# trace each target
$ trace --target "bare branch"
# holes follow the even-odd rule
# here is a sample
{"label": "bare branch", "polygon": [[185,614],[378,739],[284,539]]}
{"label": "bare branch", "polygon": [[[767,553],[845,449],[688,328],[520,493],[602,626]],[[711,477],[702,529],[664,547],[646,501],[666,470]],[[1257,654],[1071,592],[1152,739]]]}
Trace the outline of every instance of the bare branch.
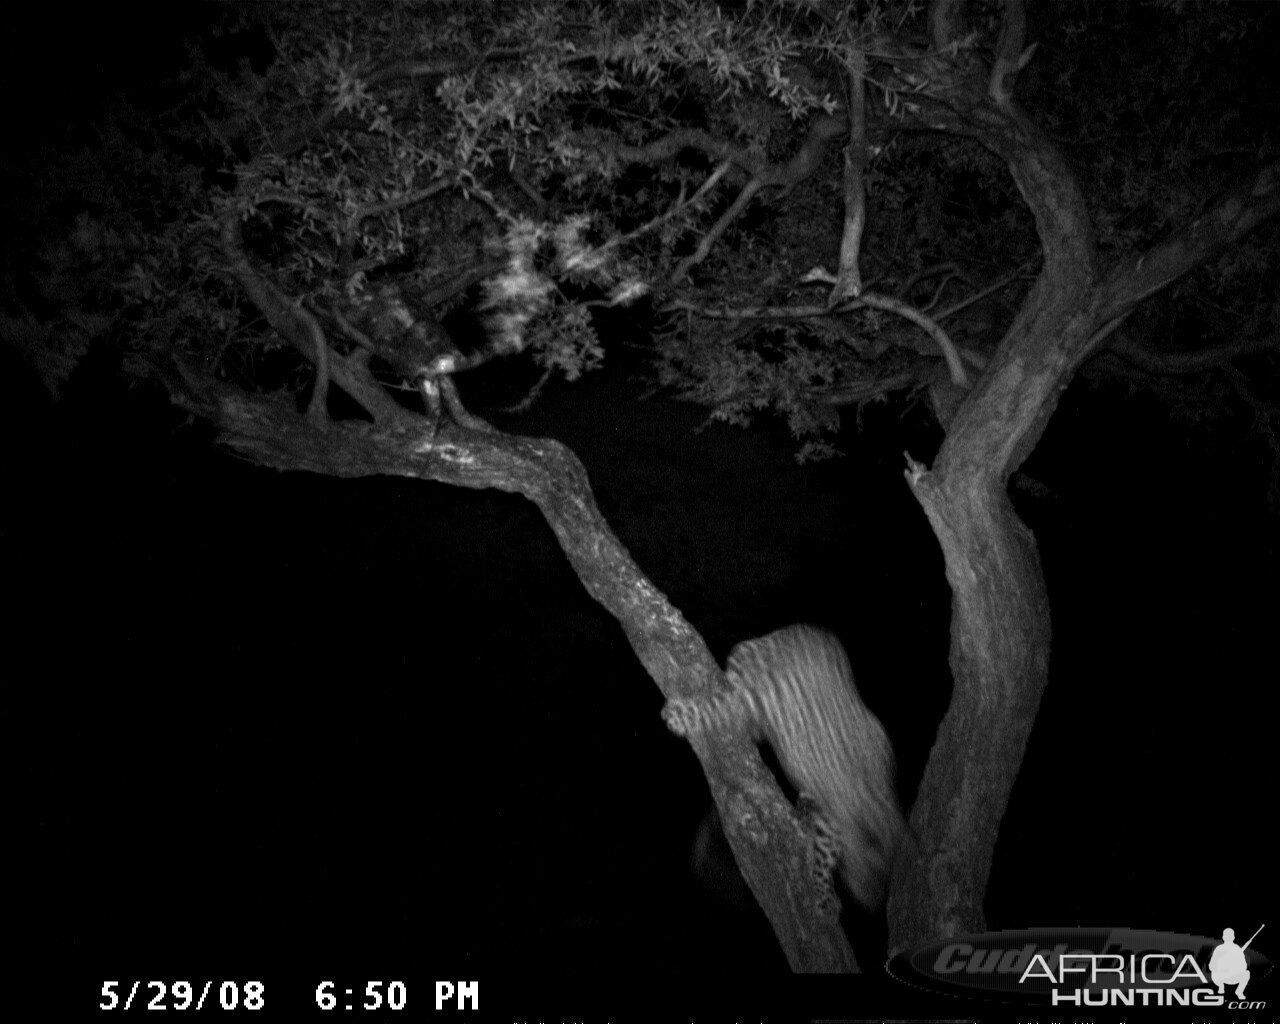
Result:
{"label": "bare branch", "polygon": [[753,307],[709,307],[678,299],[666,304],[665,309],[683,309],[711,319],[736,320],[756,319],[763,320],[791,320],[827,318],[839,313],[849,312],[863,306],[893,313],[915,323],[933,339],[947,364],[952,382],[959,387],[968,388],[970,384],[960,353],[945,331],[930,317],[905,303],[887,296],[865,292],[856,299],[850,300],[833,309],[827,306]]}
{"label": "bare branch", "polygon": [[716,167],[690,199],[678,201],[668,211],[625,235],[614,238],[599,248],[602,252],[625,244],[659,227],[684,211],[697,205],[711,192],[732,166],[732,161],[724,160]]}
{"label": "bare branch", "polygon": [[937,344],[947,364],[952,383],[963,388],[968,388],[970,384],[959,353],[946,332],[933,320],[912,306],[889,297],[872,293],[865,293],[857,299],[858,304],[894,313],[914,323],[926,332]]}
{"label": "bare branch", "polygon": [[[259,464],[291,470],[310,470],[338,477],[392,475],[475,489],[492,488],[525,496],[541,510],[573,571],[591,597],[617,619],[639,660],[667,698],[705,692],[724,676],[702,639],[642,572],[600,514],[583,465],[568,448],[554,440],[509,435],[499,431],[464,430],[449,422],[434,430],[411,429],[423,421],[398,422],[390,428],[341,422],[317,445],[315,431],[305,427],[288,401],[244,395],[226,388],[219,393],[215,416],[221,443]],[[743,868],[795,970],[832,972],[856,970],[856,962],[836,919],[813,921],[818,887],[794,811],[747,737],[700,734],[690,744],[702,764],[720,813],[748,815],[768,849],[755,856],[742,856]]]}
{"label": "bare branch", "polygon": [[657,163],[672,159],[686,148],[695,149],[713,157],[718,161],[728,161],[744,169],[754,177],[759,177],[765,172],[767,165],[763,158],[751,153],[745,146],[737,145],[701,129],[691,128],[682,128],[670,132],[642,146],[612,145],[607,150],[625,162],[645,164]]}
{"label": "bare branch", "polygon": [[224,215],[221,224],[221,239],[223,251],[229,263],[228,271],[271,325],[306,358],[318,367],[323,362],[329,375],[336,384],[376,419],[402,415],[400,407],[385,394],[363,367],[351,366],[328,347],[323,331],[310,313],[299,308],[276,286],[252,266],[243,248],[238,211],[232,210]]}
{"label": "bare branch", "polygon": [[1116,265],[1101,285],[1096,320],[1100,324],[1119,316],[1175,281],[1194,268],[1221,252],[1266,220],[1280,212],[1280,160],[1260,169],[1254,177],[1231,191],[1184,229],[1166,241],[1142,254],[1122,261]]}
{"label": "bare branch", "polygon": [[1023,263],[1012,271],[971,295],[938,313],[935,318],[940,321],[949,318],[970,305],[1002,289],[1020,278],[1025,274],[1039,261],[1039,256]]}
{"label": "bare branch", "polygon": [[313,392],[307,408],[307,417],[322,430],[328,422],[327,400],[330,380],[329,361],[329,348],[325,334],[315,316],[302,303],[296,303],[293,310],[310,338],[314,347],[316,374],[313,387]]}
{"label": "bare branch", "polygon": [[865,94],[866,56],[861,50],[853,49],[847,70],[850,136],[844,148],[843,194],[844,206],[844,223],[836,282],[828,299],[830,305],[834,306],[861,293],[863,286],[859,268],[860,248],[866,220],[865,170],[867,160]]}
{"label": "bare branch", "polygon": [[714,244],[733,221],[741,214],[755,194],[764,185],[760,179],[752,179],[742,190],[730,206],[706,234],[695,251],[680,262],[670,276],[671,283],[676,283],[684,279],[690,269],[706,258]]}
{"label": "bare branch", "polygon": [[1007,108],[1010,102],[1016,75],[1030,58],[1032,51],[1023,52],[1025,36],[1025,11],[1021,0],[1005,0],[1005,9],[988,87],[988,94],[992,101],[1002,108]]}
{"label": "bare branch", "polygon": [[1198,374],[1212,369],[1227,368],[1234,359],[1262,352],[1280,353],[1280,342],[1273,336],[1260,336],[1217,347],[1188,352],[1160,352],[1139,344],[1130,335],[1123,335],[1109,345],[1109,350],[1152,375],[1175,375]]}
{"label": "bare branch", "polygon": [[947,279],[960,274],[959,265],[953,262],[946,262],[925,267],[909,276],[898,290],[898,295],[905,301],[913,287],[922,280],[940,274],[947,274]]}
{"label": "bare branch", "polygon": [[413,205],[427,200],[452,187],[458,186],[457,182],[449,180],[442,180],[414,192],[378,203],[374,203],[358,208],[351,217],[349,222],[354,230],[364,219]]}
{"label": "bare branch", "polygon": [[494,258],[461,271],[444,282],[422,293],[422,301],[429,306],[434,306],[449,299],[482,280],[499,272],[508,265],[508,256]]}
{"label": "bare branch", "polygon": [[447,410],[452,418],[458,425],[471,430],[492,431],[493,427],[485,420],[466,409],[451,377],[444,374],[434,379],[439,387],[440,395]]}
{"label": "bare branch", "polygon": [[703,152],[721,162],[727,161],[743,169],[761,186],[781,186],[788,192],[817,169],[830,142],[845,132],[846,126],[843,116],[818,114],[813,119],[810,129],[796,154],[785,163],[770,165],[763,157],[752,152],[746,147],[721,138],[701,129],[689,128],[675,130],[642,146],[611,145],[606,147],[606,151],[627,162],[649,164],[672,159],[683,149],[690,148]]}
{"label": "bare branch", "polygon": [[832,311],[826,304],[820,305],[772,307],[765,306],[749,307],[718,307],[708,306],[681,299],[674,299],[664,305],[663,310],[681,309],[710,319],[733,320],[759,319],[764,320],[793,320],[829,316]]}

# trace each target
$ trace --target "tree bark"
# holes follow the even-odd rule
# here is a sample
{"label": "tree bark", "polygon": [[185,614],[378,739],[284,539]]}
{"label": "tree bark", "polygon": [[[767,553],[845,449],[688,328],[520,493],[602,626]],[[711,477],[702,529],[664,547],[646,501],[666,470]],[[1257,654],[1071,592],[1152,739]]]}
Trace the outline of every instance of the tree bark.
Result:
{"label": "tree bark", "polygon": [[[728,684],[702,638],[642,572],[600,514],[583,465],[569,449],[555,440],[465,429],[449,422],[430,430],[424,418],[405,412],[376,424],[340,420],[321,430],[298,414],[291,399],[248,395],[188,371],[168,376],[175,399],[220,427],[219,442],[260,465],[346,477],[393,475],[415,477],[467,488],[493,488],[523,495],[538,506],[586,591],[620,622],[632,648],[665,697],[684,696]],[[821,918],[813,912],[821,894],[811,878],[807,835],[798,828],[794,812],[755,748],[746,738],[707,734],[692,741],[743,875],[765,912],[794,972],[849,973],[859,968],[837,920]]]}
{"label": "tree bark", "polygon": [[913,464],[907,477],[941,545],[953,598],[950,659],[954,683],[952,701],[942,722],[909,820],[918,845],[899,861],[888,906],[891,953],[939,938],[986,929],[982,906],[998,833],[1048,678],[1051,629],[1042,567],[1034,537],[1013,511],[1007,492],[1007,480],[1034,448],[1073,374],[1133,306],[1228,247],[1280,208],[1275,164],[1230,194],[1173,239],[1143,255],[1120,260],[1105,276],[1098,271],[1091,223],[1080,187],[1055,146],[1006,96],[999,104],[980,92],[976,82],[935,65],[929,94],[922,94],[917,116],[931,128],[970,135],[1003,157],[1034,217],[1045,259],[1040,275],[976,387],[959,405],[931,470]]}

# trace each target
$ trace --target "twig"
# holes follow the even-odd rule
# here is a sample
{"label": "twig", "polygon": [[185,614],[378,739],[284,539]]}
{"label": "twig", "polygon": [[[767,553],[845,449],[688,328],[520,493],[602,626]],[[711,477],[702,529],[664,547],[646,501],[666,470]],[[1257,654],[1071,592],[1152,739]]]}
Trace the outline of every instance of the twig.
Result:
{"label": "twig", "polygon": [[684,279],[690,269],[706,258],[715,242],[735,219],[740,215],[764,183],[759,179],[754,177],[742,190],[734,201],[707,233],[695,251],[680,262],[670,277],[671,284],[677,283]]}

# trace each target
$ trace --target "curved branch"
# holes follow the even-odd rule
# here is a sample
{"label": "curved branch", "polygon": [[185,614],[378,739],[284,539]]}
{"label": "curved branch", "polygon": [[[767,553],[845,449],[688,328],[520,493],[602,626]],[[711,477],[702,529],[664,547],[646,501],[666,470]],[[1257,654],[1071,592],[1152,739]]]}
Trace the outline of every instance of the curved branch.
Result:
{"label": "curved branch", "polygon": [[[221,443],[263,465],[349,477],[391,474],[476,489],[493,488],[522,495],[535,503],[552,529],[572,569],[592,597],[617,619],[636,655],[666,697],[686,696],[724,685],[723,674],[700,636],[640,569],[599,512],[582,462],[565,446],[554,440],[514,436],[497,430],[473,431],[443,422],[438,430],[412,428],[423,420],[406,416],[388,427],[338,422],[318,446],[315,431],[303,425],[289,401],[263,396],[250,397],[223,386],[215,404]],[[691,740],[723,819],[752,821],[751,838],[732,828],[727,831],[747,880],[768,917],[795,971],[847,972],[857,964],[836,920],[814,920],[813,909],[820,894],[808,864],[806,832],[797,825],[794,811],[751,742],[742,736],[706,731]]]}
{"label": "curved branch", "polygon": [[1166,241],[1140,255],[1123,260],[1114,267],[1100,286],[1100,300],[1097,306],[1096,318],[1098,325],[1125,314],[1140,302],[1163,289],[1197,266],[1223,251],[1269,218],[1280,213],[1280,160],[1262,168],[1251,178],[1228,193],[1184,229]]}
{"label": "curved branch", "polygon": [[362,220],[419,203],[425,201],[458,184],[457,182],[449,180],[436,181],[431,185],[405,195],[377,203],[371,203],[357,209],[350,218],[350,223],[354,226],[358,226]]}
{"label": "curved branch", "polygon": [[[895,314],[914,323],[926,332],[938,346],[947,364],[952,383],[960,387],[966,388],[970,387],[970,382],[964,368],[962,359],[955,346],[945,331],[932,319],[912,306],[890,297],[871,293],[863,293],[855,303]],[[840,308],[849,308],[849,303]]]}
{"label": "curved branch", "polygon": [[466,409],[451,377],[446,374],[435,378],[423,378],[422,385],[434,384],[439,388],[439,392],[445,408],[453,419],[460,426],[475,431],[490,431],[494,429],[487,421]]}
{"label": "curved branch", "polygon": [[375,419],[396,418],[403,412],[367,374],[349,365],[329,349],[324,333],[314,316],[292,303],[282,291],[252,266],[244,249],[238,210],[225,213],[220,226],[221,245],[228,262],[228,271],[275,330],[306,358],[317,366],[317,384],[312,400],[313,407],[320,394],[320,366],[324,366],[324,373]]}
{"label": "curved branch", "polygon": [[945,262],[925,267],[910,275],[897,290],[898,294],[904,301],[916,284],[925,279],[941,274],[946,274],[944,281],[961,274],[959,265],[954,262]]}
{"label": "curved branch", "polygon": [[509,264],[509,256],[499,256],[460,271],[445,282],[437,284],[422,293],[422,302],[428,306],[435,306],[464,291],[480,281],[497,273]]}
{"label": "curved branch", "polygon": [[615,237],[599,248],[602,253],[623,245],[659,227],[684,211],[697,205],[711,192],[732,166],[732,161],[726,160],[720,163],[707,178],[691,198],[686,200],[682,197],[666,212],[624,235]]}
{"label": "curved branch", "polygon": [[998,278],[990,284],[939,312],[935,318],[940,321],[947,319],[976,302],[1006,287],[1015,281],[1032,268],[1039,257],[1027,261],[1008,273]]}
{"label": "curved branch", "polygon": [[1208,370],[1227,367],[1234,359],[1262,352],[1280,353],[1280,348],[1275,337],[1258,336],[1213,348],[1187,352],[1160,352],[1141,345],[1128,335],[1120,335],[1107,347],[1109,351],[1152,375],[1170,376],[1202,373]]}
{"label": "curved branch", "polygon": [[734,201],[725,211],[703,238],[695,251],[680,262],[672,273],[670,279],[671,283],[677,283],[685,278],[689,270],[706,258],[715,242],[719,239],[731,223],[740,215],[764,183],[759,179],[753,178],[741,191]]}
{"label": "curved branch", "polygon": [[754,177],[760,176],[767,166],[763,158],[750,152],[745,146],[737,145],[701,129],[681,127],[643,145],[635,146],[616,144],[605,147],[607,151],[625,162],[645,164],[659,163],[673,158],[686,148],[695,149],[713,157],[718,161],[728,161],[744,169]]}
{"label": "curved branch", "polygon": [[[934,340],[947,364],[952,383],[966,389],[971,386],[959,352],[947,333],[936,321],[917,309],[899,300],[875,293],[865,292],[857,298],[844,302],[837,307],[819,306],[716,308],[700,306],[685,300],[674,300],[666,305],[666,309],[683,309],[709,318],[738,320],[749,319],[775,320],[820,318],[836,313],[848,312],[863,306],[893,313],[914,323],[922,329]],[[805,276],[805,280],[833,281],[831,274],[817,267]]]}
{"label": "curved branch", "polygon": [[329,348],[324,332],[315,316],[301,304],[296,304],[293,310],[311,341],[314,350],[316,374],[311,398],[308,404],[307,415],[315,424],[323,428],[328,421],[327,401],[330,381]]}
{"label": "curved branch", "polygon": [[785,163],[769,165],[763,156],[750,151],[747,147],[730,142],[702,129],[692,128],[677,129],[641,146],[629,146],[616,143],[605,147],[605,151],[626,162],[648,164],[670,160],[687,148],[698,150],[720,161],[728,161],[740,167],[762,186],[780,186],[789,191],[815,171],[821,162],[831,141],[843,134],[846,129],[845,118],[833,115],[817,114],[798,151]]}

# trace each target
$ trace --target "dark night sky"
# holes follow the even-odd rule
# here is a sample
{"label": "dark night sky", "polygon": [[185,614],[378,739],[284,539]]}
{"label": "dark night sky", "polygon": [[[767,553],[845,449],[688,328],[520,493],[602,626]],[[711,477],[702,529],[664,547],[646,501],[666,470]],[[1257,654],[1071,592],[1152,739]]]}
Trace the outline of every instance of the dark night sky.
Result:
{"label": "dark night sky", "polygon": [[[154,975],[211,973],[209,965],[309,972],[410,969],[425,977],[543,977],[613,991],[667,975],[697,991],[704,970],[781,972],[785,966],[758,914],[718,902],[688,871],[692,834],[708,803],[694,756],[661,725],[661,699],[612,620],[585,595],[533,505],[518,497],[404,480],[340,481],[260,470],[210,450],[206,436],[95,367],[78,379],[55,412],[5,352],[7,494],[2,522],[16,742],[17,843],[29,864],[32,950],[43,959]],[[1276,527],[1260,448],[1172,420],[1161,404],[1076,381],[1025,469],[1038,486],[1014,492],[1041,545],[1055,622],[1051,683],[1002,832],[986,907],[990,927],[1127,924],[1205,934],[1277,921],[1274,870],[1259,828],[1274,798],[1274,727],[1267,700],[1275,675]],[[602,510],[640,565],[722,656],[737,641],[794,621],[818,621],[843,637],[863,693],[898,744],[901,794],[910,801],[947,699],[948,594],[936,545],[902,478],[902,451],[928,458],[937,438],[915,418],[873,408],[861,437],[846,429],[844,460],[798,469],[781,427],[699,429],[702,413],[664,400],[632,404],[636,384],[615,364],[504,426],[567,441],[586,464]],[[74,75],[53,76],[50,112],[98,71],[83,62]],[[89,31],[66,52],[88,62]]]}

